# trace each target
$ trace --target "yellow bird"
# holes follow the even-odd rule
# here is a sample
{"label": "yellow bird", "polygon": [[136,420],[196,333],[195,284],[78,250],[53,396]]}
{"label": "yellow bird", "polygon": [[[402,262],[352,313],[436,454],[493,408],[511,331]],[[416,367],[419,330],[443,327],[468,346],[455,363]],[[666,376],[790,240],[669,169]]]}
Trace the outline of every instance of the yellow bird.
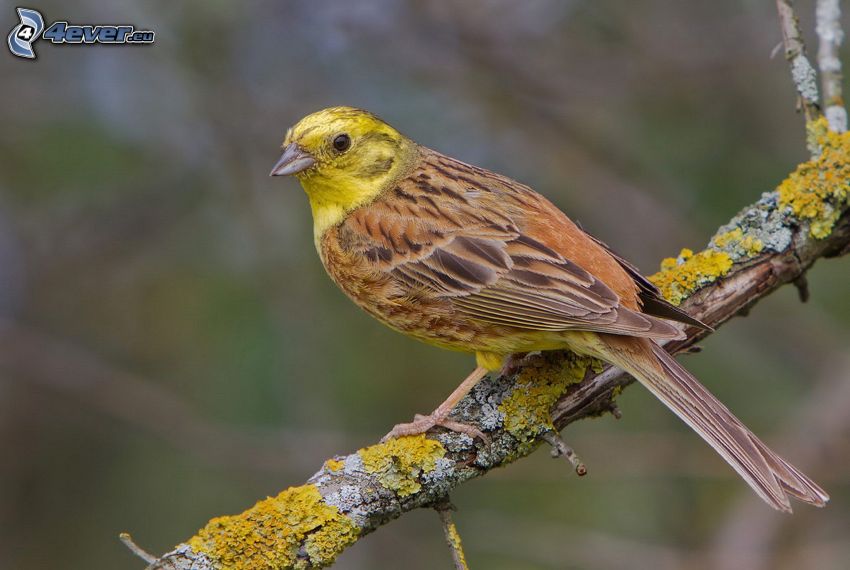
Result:
{"label": "yellow bird", "polygon": [[476,436],[479,430],[447,419],[452,409],[487,372],[499,370],[511,354],[558,349],[567,349],[604,360],[629,372],[713,447],[766,502],[778,510],[790,512],[789,496],[822,507],[829,496],[814,482],[767,447],[656,342],[662,339],[682,338],[681,326],[670,321],[705,326],[661,298],[656,288],[631,265],[581,229],[547,199],[521,183],[420,146],[371,113],[348,107],[334,107],[306,116],[286,133],[282,155],[270,175],[295,175],[306,192],[312,210],[315,246],[330,277],[354,302],[384,324],[411,337],[442,348],[475,353],[478,366],[434,413],[395,427],[388,437],[419,434],[437,425]]}

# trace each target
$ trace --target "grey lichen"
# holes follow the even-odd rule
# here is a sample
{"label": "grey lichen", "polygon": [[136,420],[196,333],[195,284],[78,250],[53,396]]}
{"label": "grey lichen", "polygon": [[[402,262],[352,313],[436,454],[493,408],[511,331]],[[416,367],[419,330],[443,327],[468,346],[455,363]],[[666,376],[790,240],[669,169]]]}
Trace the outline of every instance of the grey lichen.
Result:
{"label": "grey lichen", "polygon": [[324,499],[327,504],[337,507],[341,512],[349,512],[354,508],[363,503],[363,496],[358,487],[354,485],[342,485],[338,491],[324,496]]}
{"label": "grey lichen", "polygon": [[847,130],[848,116],[846,109],[839,105],[828,105],[824,112],[826,118],[829,124],[831,129],[837,132],[843,132]]}
{"label": "grey lichen", "polygon": [[197,553],[192,550],[190,546],[184,543],[179,545],[172,551],[164,555],[157,561],[148,566],[146,570],[167,568],[169,570],[197,570],[213,568],[213,562],[209,557],[202,553]]}
{"label": "grey lichen", "polygon": [[791,65],[791,70],[792,78],[799,91],[800,95],[810,103],[817,104],[819,98],[817,82],[817,75],[815,70],[806,57],[800,56],[792,58]]}
{"label": "grey lichen", "polygon": [[437,435],[437,439],[445,448],[448,452],[463,452],[474,446],[474,439],[465,433],[455,432],[445,432]]}
{"label": "grey lichen", "polygon": [[455,461],[449,458],[444,457],[436,459],[436,466],[433,471],[426,473],[421,476],[422,481],[427,487],[429,492],[437,496],[446,496],[452,487],[453,479],[456,470]]}
{"label": "grey lichen", "polygon": [[502,427],[504,422],[504,415],[498,408],[502,402],[510,393],[514,385],[511,378],[500,375],[491,375],[473,388],[468,397],[461,402],[456,409],[455,413],[460,421],[475,420],[476,424],[486,431],[494,431]]}
{"label": "grey lichen", "polygon": [[341,512],[348,515],[358,528],[366,528],[368,521],[368,511],[367,507],[370,503],[361,491],[360,487],[354,485],[346,484],[340,486],[337,491],[323,496],[326,503],[336,507]]}
{"label": "grey lichen", "polygon": [[[763,193],[757,202],[741,211],[726,224],[720,227],[709,245],[718,251],[724,251],[729,254],[734,262],[739,262],[762,252],[783,252],[790,246],[793,234],[788,215],[779,208],[777,191]],[[731,234],[737,234],[736,230],[740,230],[740,236]]]}
{"label": "grey lichen", "polygon": [[355,476],[363,473],[364,469],[363,460],[358,454],[354,453],[345,457],[344,462],[343,472],[347,475]]}

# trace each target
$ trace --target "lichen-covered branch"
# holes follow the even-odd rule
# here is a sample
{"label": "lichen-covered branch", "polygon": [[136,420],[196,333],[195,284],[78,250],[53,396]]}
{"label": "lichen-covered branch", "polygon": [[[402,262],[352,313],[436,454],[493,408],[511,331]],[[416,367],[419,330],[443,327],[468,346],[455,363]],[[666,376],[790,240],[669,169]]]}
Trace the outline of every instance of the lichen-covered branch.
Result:
{"label": "lichen-covered branch", "polygon": [[823,91],[824,113],[832,130],[840,133],[847,130],[847,112],[844,106],[842,90],[842,65],[838,52],[845,36],[841,27],[841,9],[839,0],[818,0],[816,7],[816,30],[819,40],[818,57],[817,57]]}
{"label": "lichen-covered branch", "polygon": [[[614,398],[630,379],[616,369],[603,367],[602,363],[565,352],[552,352],[525,360],[508,376],[500,376],[480,383],[454,410],[453,419],[476,426],[491,438],[487,443],[437,428],[428,434],[392,440],[329,459],[306,483],[261,501],[242,514],[213,519],[193,537],[147,567],[151,570],[246,570],[326,567],[353,542],[412,509],[443,504],[452,488],[529,454],[550,434],[577,420],[612,411]],[[850,247],[850,135],[829,131],[824,117],[809,123],[809,137],[822,150],[815,159],[800,165],[773,192],[768,192],[718,230],[706,249],[697,253],[687,250],[662,263],[662,270],[651,278],[668,298],[715,328],[783,285],[798,280],[817,259],[845,254]],[[687,339],[666,345],[671,352],[680,352],[709,333],[692,329]]]}
{"label": "lichen-covered branch", "polygon": [[440,517],[443,528],[446,541],[451,553],[453,562],[456,570],[469,570],[459,533],[453,519],[452,514],[453,507],[447,500],[445,502],[435,507]]}
{"label": "lichen-covered branch", "polygon": [[[777,9],[779,17],[785,56],[789,63],[792,79],[798,95],[799,104],[803,111],[807,125],[818,119],[821,115],[816,71],[807,58],[805,46],[797,17],[794,10],[792,0],[776,0]],[[811,139],[807,143],[813,155],[818,151]]]}

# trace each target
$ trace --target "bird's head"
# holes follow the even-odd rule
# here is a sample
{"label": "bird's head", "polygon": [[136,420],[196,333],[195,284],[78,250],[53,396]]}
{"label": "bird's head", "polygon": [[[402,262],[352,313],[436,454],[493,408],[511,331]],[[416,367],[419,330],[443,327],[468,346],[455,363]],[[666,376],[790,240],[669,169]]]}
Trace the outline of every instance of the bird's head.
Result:
{"label": "bird's head", "polygon": [[371,200],[405,172],[414,159],[416,145],[378,117],[366,111],[349,107],[333,107],[316,112],[303,118],[287,132],[282,146],[283,154],[271,171],[271,176],[294,175],[299,179],[310,200],[316,223],[328,224],[328,215],[333,218]]}

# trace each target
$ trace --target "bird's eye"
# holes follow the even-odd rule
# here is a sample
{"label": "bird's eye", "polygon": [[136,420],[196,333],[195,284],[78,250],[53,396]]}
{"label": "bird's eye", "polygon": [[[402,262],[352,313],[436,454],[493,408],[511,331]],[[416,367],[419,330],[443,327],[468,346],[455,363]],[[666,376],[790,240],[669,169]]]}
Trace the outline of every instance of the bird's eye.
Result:
{"label": "bird's eye", "polygon": [[340,152],[344,152],[350,148],[351,144],[351,139],[349,135],[343,133],[336,136],[333,140],[333,146],[336,151]]}

